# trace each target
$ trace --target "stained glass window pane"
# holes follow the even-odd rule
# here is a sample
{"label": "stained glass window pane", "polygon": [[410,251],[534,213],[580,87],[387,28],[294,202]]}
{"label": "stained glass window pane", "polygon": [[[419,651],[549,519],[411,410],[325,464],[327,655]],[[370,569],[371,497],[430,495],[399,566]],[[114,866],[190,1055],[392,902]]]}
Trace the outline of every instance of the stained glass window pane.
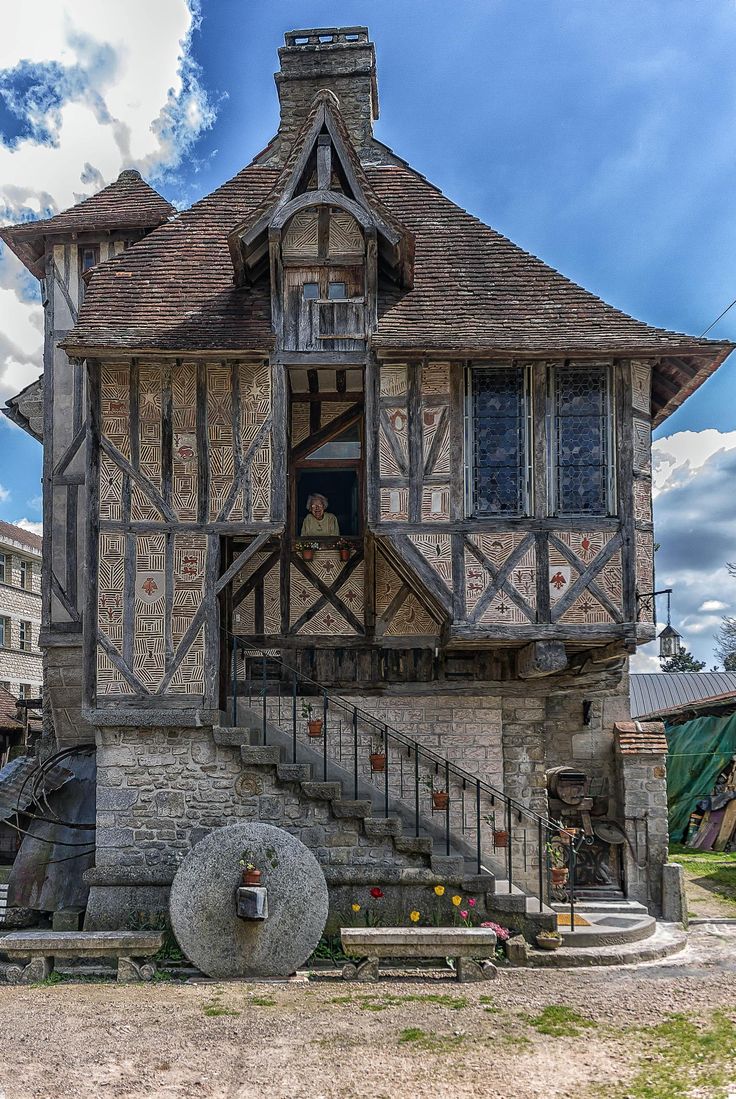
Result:
{"label": "stained glass window pane", "polygon": [[553,431],[556,513],[570,515],[606,515],[608,511],[608,452],[609,378],[607,367],[559,367],[554,372],[554,427]]}
{"label": "stained glass window pane", "polygon": [[525,513],[526,427],[524,368],[509,367],[488,369],[474,368],[472,372],[472,452],[474,457],[472,490],[473,494],[473,510],[475,515],[519,515]]}

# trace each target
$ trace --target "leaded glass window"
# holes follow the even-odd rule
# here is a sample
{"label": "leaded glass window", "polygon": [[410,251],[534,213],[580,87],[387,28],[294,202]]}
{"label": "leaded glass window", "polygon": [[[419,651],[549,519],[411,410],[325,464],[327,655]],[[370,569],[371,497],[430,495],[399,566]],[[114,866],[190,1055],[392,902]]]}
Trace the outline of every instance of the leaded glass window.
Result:
{"label": "leaded glass window", "polygon": [[551,416],[550,433],[554,510],[557,515],[608,515],[611,495],[610,482],[611,423],[610,418],[610,375],[607,366],[568,366],[553,368],[551,382]]}
{"label": "leaded glass window", "polygon": [[525,515],[528,511],[529,490],[528,477],[528,402],[526,370],[522,367],[471,368],[469,389],[470,413],[468,420],[468,452],[471,456],[469,493],[471,513],[478,516],[505,515]]}

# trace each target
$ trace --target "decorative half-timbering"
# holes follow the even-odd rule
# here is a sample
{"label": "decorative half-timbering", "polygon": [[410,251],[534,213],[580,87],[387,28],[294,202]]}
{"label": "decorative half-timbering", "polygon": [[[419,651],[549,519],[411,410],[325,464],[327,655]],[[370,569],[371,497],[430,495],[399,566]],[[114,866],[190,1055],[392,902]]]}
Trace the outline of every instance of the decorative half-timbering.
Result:
{"label": "decorative half-timbering", "polygon": [[[232,741],[212,728],[240,718],[257,691],[262,737],[289,695],[291,750],[296,754],[298,677],[306,676],[306,714],[338,688],[344,706],[371,709],[373,737],[401,744],[383,788],[386,799],[416,766],[413,809],[419,820],[418,737],[435,753],[429,787],[455,764],[466,769],[442,816],[462,833],[480,825],[474,776],[524,807],[546,812],[545,769],[580,761],[611,794],[611,816],[617,812],[610,729],[628,715],[624,670],[628,654],[654,637],[651,431],[721,364],[732,345],[654,328],[609,306],[465,212],[372,135],[378,107],[374,50],[365,27],[288,33],[277,79],[282,118],[277,136],[241,172],[189,210],[177,212],[133,172],[55,219],[0,229],[0,235],[44,285],[47,303],[43,377],[44,501],[43,632],[54,725],[61,743],[97,743],[101,785],[113,781],[110,754],[137,760],[124,780],[132,790],[98,803],[133,806],[100,821],[107,867],[162,866],[173,833],[184,847],[204,830],[247,814],[241,802],[258,784],[238,780],[236,801],[220,814],[233,776],[213,777]],[[155,813],[136,809],[141,769],[161,771],[144,746],[172,737],[185,764]],[[544,865],[536,824],[507,848],[527,877]],[[37,436],[40,386],[11,402],[7,414]],[[343,759],[344,714],[322,739],[324,774]],[[666,827],[658,803],[641,834]],[[354,783],[360,776],[357,732],[351,747]]]}

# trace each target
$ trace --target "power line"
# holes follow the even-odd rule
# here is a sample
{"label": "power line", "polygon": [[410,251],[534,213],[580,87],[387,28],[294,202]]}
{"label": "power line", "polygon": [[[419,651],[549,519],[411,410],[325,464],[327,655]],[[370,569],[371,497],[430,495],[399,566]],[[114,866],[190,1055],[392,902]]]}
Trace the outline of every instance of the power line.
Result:
{"label": "power line", "polygon": [[736,303],[736,299],[734,299],[720,315],[702,332],[698,338],[703,338],[732,308]]}

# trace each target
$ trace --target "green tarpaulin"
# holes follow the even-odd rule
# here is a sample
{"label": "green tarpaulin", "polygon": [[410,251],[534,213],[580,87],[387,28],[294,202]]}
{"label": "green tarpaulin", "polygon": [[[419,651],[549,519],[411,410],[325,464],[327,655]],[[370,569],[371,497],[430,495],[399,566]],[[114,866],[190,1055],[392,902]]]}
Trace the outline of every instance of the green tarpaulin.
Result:
{"label": "green tarpaulin", "polygon": [[725,717],[712,716],[693,719],[679,726],[671,726],[665,723],[669,752],[667,767],[668,810],[670,839],[674,842],[683,842],[690,815],[698,801],[712,794],[715,780],[736,753],[736,713]]}

